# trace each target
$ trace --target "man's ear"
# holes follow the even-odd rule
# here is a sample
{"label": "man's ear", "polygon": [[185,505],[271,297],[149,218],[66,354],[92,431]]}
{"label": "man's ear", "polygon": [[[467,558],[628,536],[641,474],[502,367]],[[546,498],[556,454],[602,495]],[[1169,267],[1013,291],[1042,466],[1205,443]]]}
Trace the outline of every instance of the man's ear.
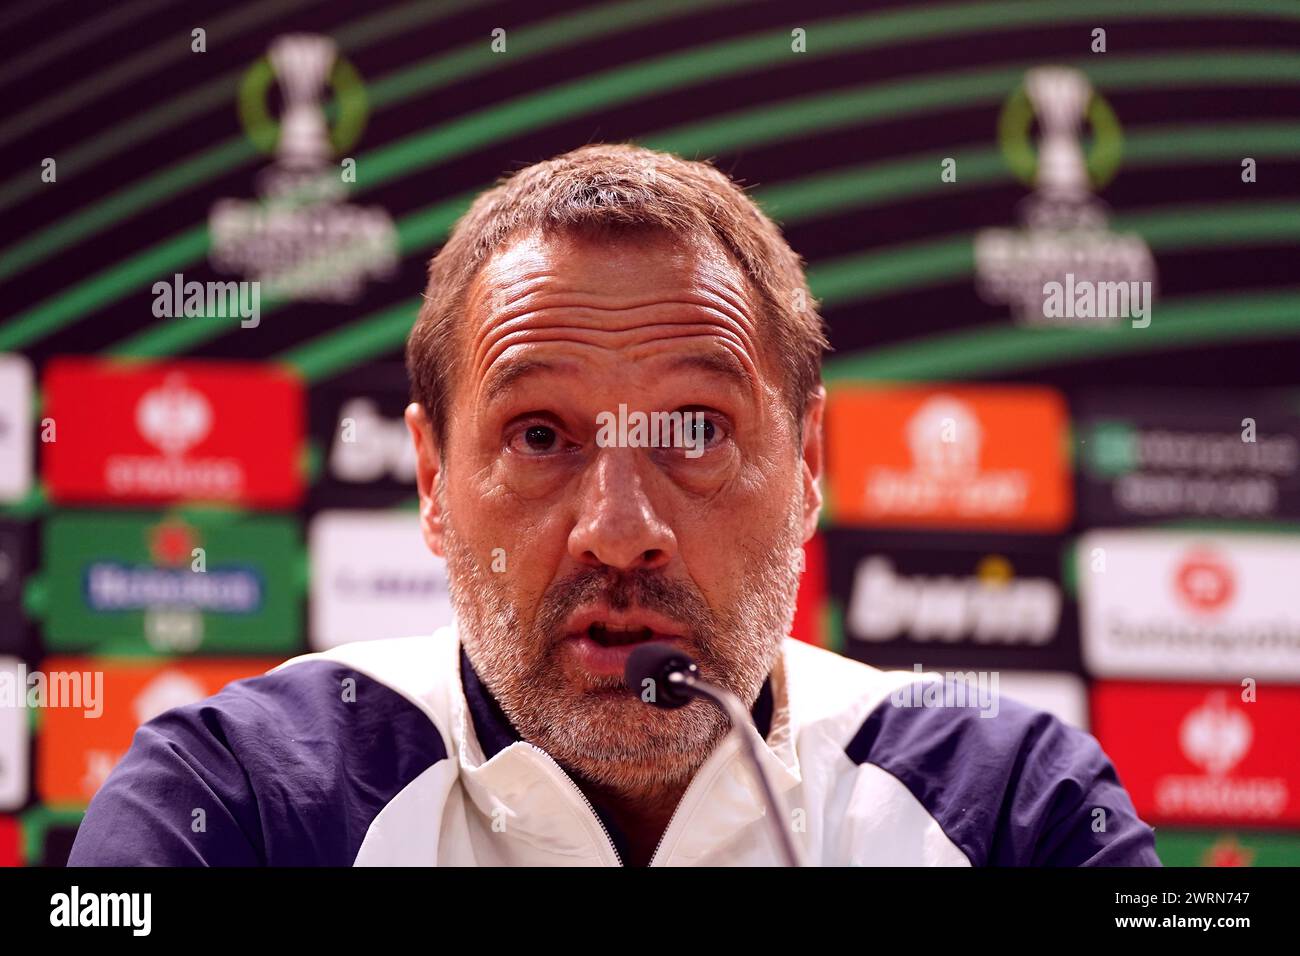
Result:
{"label": "man's ear", "polygon": [[802,453],[804,493],[804,541],[809,540],[816,532],[823,499],[820,483],[823,475],[824,458],[823,453],[823,416],[826,398],[825,388],[819,384],[808,403],[803,420],[803,442]]}
{"label": "man's ear", "polygon": [[417,487],[420,503],[419,509],[421,528],[427,547],[437,556],[444,557],[443,542],[443,516],[436,492],[437,481],[441,463],[437,445],[427,413],[421,404],[413,402],[405,410],[404,417],[415,447],[416,459]]}

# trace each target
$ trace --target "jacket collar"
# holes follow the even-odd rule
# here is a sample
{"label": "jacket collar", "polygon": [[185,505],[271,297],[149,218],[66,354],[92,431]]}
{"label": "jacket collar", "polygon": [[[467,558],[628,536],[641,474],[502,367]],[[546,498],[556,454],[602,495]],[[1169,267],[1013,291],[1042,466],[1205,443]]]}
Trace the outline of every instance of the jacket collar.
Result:
{"label": "jacket collar", "polygon": [[[453,731],[462,786],[482,814],[509,820],[504,829],[527,845],[534,859],[539,852],[569,860],[616,863],[628,856],[609,814],[586,797],[560,766],[541,749],[522,739],[481,680],[457,640],[460,693],[454,695]],[[664,835],[655,862],[672,864],[703,861],[741,828],[755,822],[767,812],[760,790],[740,752],[740,742],[733,732],[722,741],[697,772]],[[739,729],[752,740],[767,774],[778,794],[785,794],[801,782],[787,689],[784,648],[751,711],[754,721]]]}

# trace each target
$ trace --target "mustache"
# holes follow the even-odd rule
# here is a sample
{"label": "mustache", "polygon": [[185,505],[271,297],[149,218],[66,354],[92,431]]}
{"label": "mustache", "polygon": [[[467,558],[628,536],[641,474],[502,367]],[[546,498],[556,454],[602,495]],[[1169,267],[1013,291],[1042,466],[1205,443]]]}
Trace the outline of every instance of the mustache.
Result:
{"label": "mustache", "polygon": [[638,608],[655,611],[685,625],[689,636],[697,642],[717,629],[716,617],[696,588],[686,582],[670,580],[658,572],[645,570],[622,572],[615,569],[584,568],[552,584],[543,595],[536,621],[540,631],[558,638],[565,622],[574,610],[589,603],[604,602],[617,612]]}

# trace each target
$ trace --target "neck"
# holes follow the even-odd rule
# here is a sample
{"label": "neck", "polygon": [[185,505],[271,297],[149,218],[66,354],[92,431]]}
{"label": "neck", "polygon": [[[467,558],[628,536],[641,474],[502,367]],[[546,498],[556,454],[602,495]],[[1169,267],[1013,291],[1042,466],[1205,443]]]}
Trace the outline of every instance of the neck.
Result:
{"label": "neck", "polygon": [[591,800],[605,810],[626,838],[626,864],[630,866],[644,866],[648,865],[688,784],[655,787],[651,790],[631,793],[595,783],[586,779],[579,779],[579,786]]}

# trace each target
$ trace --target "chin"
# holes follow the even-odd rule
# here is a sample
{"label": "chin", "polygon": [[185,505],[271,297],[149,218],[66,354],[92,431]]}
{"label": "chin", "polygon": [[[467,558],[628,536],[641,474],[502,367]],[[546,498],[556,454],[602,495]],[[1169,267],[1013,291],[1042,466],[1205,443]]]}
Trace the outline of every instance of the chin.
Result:
{"label": "chin", "polygon": [[595,691],[578,695],[566,711],[566,717],[550,722],[544,749],[567,758],[562,761],[593,780],[614,785],[631,777],[661,783],[690,776],[726,732],[724,717],[700,703],[675,710],[657,709],[624,692]]}

